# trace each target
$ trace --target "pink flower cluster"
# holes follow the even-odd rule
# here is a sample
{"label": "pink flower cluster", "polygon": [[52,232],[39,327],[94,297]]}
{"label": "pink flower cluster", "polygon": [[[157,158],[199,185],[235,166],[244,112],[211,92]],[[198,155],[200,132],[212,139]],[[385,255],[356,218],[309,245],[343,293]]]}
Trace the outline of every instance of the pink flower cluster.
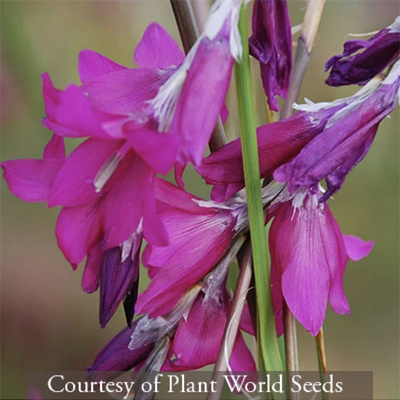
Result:
{"label": "pink flower cluster", "polygon": [[[218,119],[228,117],[225,102],[234,62],[240,62],[242,49],[238,34],[238,13],[243,1],[218,0],[204,31],[186,57],[168,33],[155,22],[148,27],[134,53],[135,68],[126,68],[93,51],[83,50],[79,56],[80,85],[70,84],[63,91],[54,87],[48,74],[43,74],[43,92],[46,114],[42,124],[53,133],[41,160],[13,160],[3,162],[4,176],[12,193],[24,201],[47,203],[49,207],[62,206],[56,228],[58,246],[74,269],[86,259],[82,282],[83,289],[90,294],[100,288],[100,321],[103,328],[123,301],[128,325],[99,354],[89,370],[94,380],[99,371],[121,371],[130,369],[173,370],[197,369],[216,362],[232,299],[226,287],[229,265],[238,252],[243,236],[249,232],[240,140],[233,141],[204,159],[204,153]],[[267,220],[272,220],[269,237],[272,268],[271,280],[278,335],[283,334],[282,309],[285,302],[297,319],[314,336],[322,327],[328,302],[337,314],[351,314],[343,287],[343,279],[348,259],[359,260],[369,254],[374,244],[355,237],[343,235],[328,205],[329,197],[341,188],[347,174],[367,155],[380,123],[397,105],[400,82],[400,62],[390,53],[391,70],[384,79],[373,79],[356,95],[328,103],[294,105],[301,111],[288,119],[258,127],[258,138],[261,178],[272,175],[275,180],[263,190],[263,201],[268,210]],[[278,110],[277,94],[285,98],[289,86],[292,59],[289,15],[285,1],[257,0],[255,4],[250,42],[252,55],[259,60],[263,84],[271,109]],[[184,191],[181,173],[188,163],[192,163],[207,183],[213,185],[212,200],[206,201]],[[239,330],[230,362],[232,370],[255,370],[254,360]],[[383,33],[364,45],[368,52],[380,51],[386,36],[391,44],[399,34],[387,34]],[[148,270],[151,282],[144,292],[138,295],[140,261]],[[67,157],[63,138],[86,138]],[[255,335],[245,308],[241,325],[243,331]],[[178,186],[160,178],[175,168]],[[331,62],[334,74],[347,72],[338,58]],[[347,58],[346,63],[360,63],[360,57]],[[148,244],[140,257],[143,238]],[[364,74],[358,82],[373,78]],[[319,183],[324,180],[327,186],[326,191]],[[382,70],[381,62],[374,72]],[[141,316],[133,322],[134,313]]]}

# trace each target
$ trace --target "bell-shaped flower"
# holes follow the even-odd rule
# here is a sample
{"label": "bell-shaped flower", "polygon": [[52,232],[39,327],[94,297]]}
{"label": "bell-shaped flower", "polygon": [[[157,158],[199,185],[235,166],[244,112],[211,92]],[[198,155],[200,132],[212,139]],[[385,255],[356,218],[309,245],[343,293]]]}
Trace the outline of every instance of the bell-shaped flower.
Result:
{"label": "bell-shaped flower", "polygon": [[328,189],[320,201],[324,201],[340,189],[344,182],[346,175],[364,158],[371,146],[378,129],[380,122],[392,112],[398,104],[400,81],[400,61],[398,61],[384,81],[372,81],[354,96],[349,98],[337,100],[331,103],[308,104],[297,108],[308,112],[312,115],[324,109],[343,103],[345,107],[336,112],[328,121],[323,132],[308,143],[293,160],[277,169],[274,173],[274,178],[280,182],[288,182],[291,193],[303,186],[312,188],[322,180],[326,179]]}
{"label": "bell-shaped flower", "polygon": [[279,107],[278,102],[275,96],[286,97],[289,86],[292,66],[292,44],[291,23],[286,0],[254,0],[252,23],[253,33],[249,40],[250,50],[251,55],[260,62],[261,76],[265,93],[267,97],[269,108],[274,111],[278,111]]}
{"label": "bell-shaped flower", "polygon": [[271,256],[271,283],[274,308],[277,321],[277,328],[278,334],[283,334],[282,315],[282,309],[284,300],[298,321],[314,336],[318,333],[324,322],[328,300],[334,312],[342,315],[350,313],[350,308],[343,289],[343,280],[348,258],[357,261],[367,256],[372,249],[374,241],[365,242],[355,236],[344,236],[329,208],[328,203],[320,203],[321,194],[319,189],[313,192],[306,188],[300,188],[294,195],[290,196],[286,190],[271,208],[271,213],[274,218],[270,228],[269,241]]}
{"label": "bell-shaped flower", "polygon": [[230,262],[238,250],[236,243],[241,236],[243,230],[248,228],[246,202],[242,197],[233,198],[222,204],[202,200],[161,179],[157,179],[156,184],[157,200],[163,204],[159,207],[161,220],[166,229],[169,239],[169,245],[161,247],[152,245],[148,245],[143,255],[142,263],[149,268],[149,273],[152,280],[147,288],[138,298],[136,305],[136,313],[153,316],[162,315],[171,310],[183,293],[199,281],[218,263],[225,263]]}
{"label": "bell-shaped flower", "polygon": [[354,84],[363,85],[365,84],[381,72],[395,60],[400,55],[400,16],[396,18],[393,24],[381,30],[368,40],[350,40],[344,43],[344,50],[342,54],[333,56],[326,64],[326,72],[331,68],[330,74],[326,82],[329,86],[338,86]]}

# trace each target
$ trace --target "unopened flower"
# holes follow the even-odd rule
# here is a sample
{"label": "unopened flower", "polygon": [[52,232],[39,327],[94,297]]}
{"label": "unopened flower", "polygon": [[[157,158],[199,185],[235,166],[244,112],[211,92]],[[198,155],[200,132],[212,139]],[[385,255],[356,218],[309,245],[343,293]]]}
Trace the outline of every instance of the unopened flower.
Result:
{"label": "unopened flower", "polygon": [[343,289],[343,279],[347,263],[350,258],[357,261],[367,256],[372,249],[374,241],[365,242],[355,236],[343,236],[337,223],[329,208],[328,204],[320,202],[321,193],[317,189],[312,192],[305,188],[301,188],[292,196],[287,197],[283,196],[272,208],[273,221],[270,229],[269,240],[271,256],[271,281],[273,301],[277,322],[277,330],[279,335],[283,333],[283,327],[281,317],[284,300],[292,313],[305,328],[314,336],[318,333],[323,324],[328,300],[334,312],[342,315],[350,313],[350,308]]}
{"label": "unopened flower", "polygon": [[350,40],[345,42],[343,54],[336,55],[329,60],[326,64],[326,71],[332,69],[326,83],[331,86],[339,86],[353,84],[364,85],[391,64],[400,55],[400,17],[397,17],[393,24],[381,30],[369,40]]}
{"label": "unopened flower", "polygon": [[261,76],[270,109],[274,111],[279,111],[279,106],[275,96],[286,97],[289,86],[292,63],[292,39],[290,18],[286,0],[255,0],[254,4],[252,21],[253,33],[249,40],[250,49],[251,55],[260,62]]}
{"label": "unopened flower", "polygon": [[372,81],[354,96],[329,103],[308,104],[297,108],[309,112],[310,118],[323,109],[327,109],[341,104],[346,105],[333,114],[327,122],[324,131],[304,146],[300,153],[288,163],[278,168],[274,173],[274,178],[280,182],[288,182],[291,193],[303,186],[311,188],[326,178],[327,190],[320,201],[324,201],[340,189],[344,182],[346,175],[364,158],[371,146],[381,121],[391,113],[397,105],[399,100],[400,74],[400,61],[398,61],[384,81]]}

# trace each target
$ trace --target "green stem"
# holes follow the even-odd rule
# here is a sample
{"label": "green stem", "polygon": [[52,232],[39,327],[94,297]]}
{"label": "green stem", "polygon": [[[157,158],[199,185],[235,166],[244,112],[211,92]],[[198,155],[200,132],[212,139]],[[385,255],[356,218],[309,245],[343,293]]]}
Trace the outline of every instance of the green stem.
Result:
{"label": "green stem", "polygon": [[269,371],[280,371],[284,369],[276,333],[270,286],[267,245],[261,194],[261,187],[258,150],[254,109],[254,105],[250,65],[246,15],[245,7],[243,6],[240,14],[239,27],[243,49],[243,62],[236,64],[236,79],[238,98],[241,138],[246,193],[247,197],[254,270],[258,315],[258,343],[259,363],[260,367]]}

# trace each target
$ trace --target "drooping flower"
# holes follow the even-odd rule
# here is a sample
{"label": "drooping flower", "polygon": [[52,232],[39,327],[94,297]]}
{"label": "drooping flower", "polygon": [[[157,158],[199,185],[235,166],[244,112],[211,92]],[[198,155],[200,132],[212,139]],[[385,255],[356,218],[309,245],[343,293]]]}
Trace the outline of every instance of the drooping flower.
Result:
{"label": "drooping flower", "polygon": [[301,188],[292,196],[285,196],[271,208],[271,213],[274,218],[270,229],[269,240],[271,256],[271,282],[274,307],[277,320],[277,330],[279,335],[283,333],[283,327],[281,319],[283,303],[285,301],[292,313],[305,328],[314,336],[318,333],[323,324],[328,300],[334,312],[342,315],[350,313],[350,308],[343,289],[343,280],[347,262],[351,259],[357,261],[367,256],[372,249],[374,241],[365,242],[355,236],[344,236],[329,208],[328,203],[320,203],[321,194],[319,190],[312,192],[305,188]]}
{"label": "drooping flower", "polygon": [[393,24],[381,30],[369,40],[350,40],[344,43],[344,50],[342,54],[333,56],[326,64],[326,71],[332,69],[326,83],[331,86],[339,86],[353,84],[364,85],[391,64],[400,55],[400,17],[397,17]]}
{"label": "drooping flower", "polygon": [[161,247],[152,245],[148,245],[143,255],[142,263],[149,268],[149,273],[152,280],[148,287],[138,298],[136,305],[136,311],[139,315],[144,313],[153,316],[162,315],[171,310],[183,293],[202,278],[219,262],[226,262],[225,258],[232,260],[236,253],[228,251],[232,241],[236,240],[247,226],[247,209],[246,202],[242,197],[234,198],[222,204],[204,201],[190,194],[163,180],[156,180],[157,199],[162,203],[160,207],[160,216],[167,231],[170,241],[168,246]]}
{"label": "drooping flower", "polygon": [[264,90],[267,96],[269,108],[274,111],[279,111],[279,106],[275,96],[286,97],[289,86],[292,64],[292,39],[290,18],[286,0],[254,0],[252,23],[253,33],[249,40],[250,49],[251,55],[257,59],[260,63],[261,74]]}
{"label": "drooping flower", "polygon": [[330,118],[323,132],[310,141],[293,160],[277,169],[274,173],[274,178],[280,182],[289,182],[289,187],[291,194],[303,185],[311,188],[325,178],[327,183],[327,191],[321,199],[323,202],[340,189],[344,182],[346,175],[364,158],[371,146],[381,121],[393,111],[397,105],[399,100],[400,74],[400,61],[398,61],[384,81],[372,81],[354,96],[346,99],[340,99],[330,103],[311,104],[297,107],[304,111],[308,111],[312,115],[322,109],[331,107],[341,103],[346,105]]}
{"label": "drooping flower", "polygon": [[[333,114],[344,106],[343,104],[311,114],[304,112],[300,112],[285,120],[260,126],[257,130],[258,149],[260,164],[260,179],[270,175],[277,167],[290,160],[299,153],[303,146],[323,131],[329,119]],[[244,187],[244,177],[242,157],[241,140],[238,139],[229,143],[206,158],[203,163],[197,170],[208,184],[214,185],[211,195],[214,201],[223,201]]]}

